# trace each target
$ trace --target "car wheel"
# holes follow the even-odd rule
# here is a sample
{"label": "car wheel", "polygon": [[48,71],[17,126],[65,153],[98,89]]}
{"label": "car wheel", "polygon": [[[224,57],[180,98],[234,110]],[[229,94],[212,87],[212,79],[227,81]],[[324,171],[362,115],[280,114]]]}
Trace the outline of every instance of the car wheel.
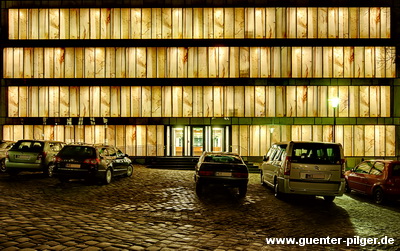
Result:
{"label": "car wheel", "polygon": [[111,183],[112,177],[112,172],[111,168],[107,168],[107,169],[104,176],[103,180],[103,184],[107,184],[106,185]]}
{"label": "car wheel", "polygon": [[0,172],[2,173],[6,173],[7,171],[7,169],[5,165],[5,158],[3,158],[0,162]]}
{"label": "car wheel", "polygon": [[264,180],[264,176],[262,171],[260,171],[260,181],[261,185],[265,186],[266,185]]}
{"label": "car wheel", "polygon": [[325,202],[332,203],[335,198],[335,196],[323,196],[325,201]]}
{"label": "car wheel", "polygon": [[126,175],[126,177],[131,177],[133,173],[133,166],[132,165],[128,165]]}
{"label": "car wheel", "polygon": [[195,188],[197,196],[200,197],[203,195],[204,185],[200,183],[196,183],[196,187]]}
{"label": "car wheel", "polygon": [[374,202],[378,204],[382,204],[384,201],[384,195],[383,191],[381,187],[376,187],[378,188],[375,188],[373,192],[373,196]]}
{"label": "car wheel", "polygon": [[243,185],[238,188],[239,190],[239,196],[240,198],[244,198],[246,196],[247,190],[247,185]]}
{"label": "car wheel", "polygon": [[345,182],[345,193],[350,193],[351,191],[351,189],[348,184],[348,183],[347,179]]}
{"label": "car wheel", "polygon": [[51,162],[43,172],[46,177],[51,177],[49,178],[53,177],[53,174],[54,166]]}
{"label": "car wheel", "polygon": [[282,198],[282,194],[279,189],[280,189],[279,186],[279,182],[278,184],[277,180],[275,180],[274,187],[274,196],[277,198]]}

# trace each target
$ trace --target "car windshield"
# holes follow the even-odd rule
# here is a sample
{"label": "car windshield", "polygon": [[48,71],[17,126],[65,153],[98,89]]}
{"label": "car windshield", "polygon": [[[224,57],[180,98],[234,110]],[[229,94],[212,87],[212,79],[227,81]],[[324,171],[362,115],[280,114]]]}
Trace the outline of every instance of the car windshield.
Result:
{"label": "car windshield", "polygon": [[242,161],[240,157],[239,156],[231,155],[209,155],[205,157],[204,162],[208,162],[225,163],[242,163]]}
{"label": "car windshield", "polygon": [[6,142],[2,142],[4,143],[0,143],[0,149],[4,149],[8,147],[6,146],[10,145]]}
{"label": "car windshield", "polygon": [[66,158],[73,158],[71,157],[80,158],[86,158],[93,157],[97,154],[95,154],[95,150],[93,147],[87,146],[66,146],[59,152],[58,156]]}
{"label": "car windshield", "polygon": [[292,162],[303,163],[327,164],[336,164],[340,163],[341,159],[340,150],[339,145],[334,144],[312,143],[296,143],[293,148],[292,155]]}
{"label": "car windshield", "polygon": [[34,141],[18,141],[12,148],[12,150],[15,150],[29,152],[39,152],[43,151],[44,142]]}

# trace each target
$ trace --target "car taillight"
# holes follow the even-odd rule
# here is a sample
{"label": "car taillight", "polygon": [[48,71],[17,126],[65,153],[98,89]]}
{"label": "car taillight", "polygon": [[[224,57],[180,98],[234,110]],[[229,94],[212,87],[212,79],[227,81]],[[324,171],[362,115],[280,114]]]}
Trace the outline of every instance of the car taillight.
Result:
{"label": "car taillight", "polygon": [[199,175],[202,176],[210,176],[214,175],[214,172],[212,171],[199,171]]}
{"label": "car taillight", "polygon": [[341,165],[341,178],[345,178],[345,159],[341,159],[341,163],[340,161]]}
{"label": "car taillight", "polygon": [[46,157],[46,152],[40,152],[42,153],[38,154],[37,159],[38,160],[45,159]]}
{"label": "car taillight", "polygon": [[235,171],[232,175],[233,177],[238,178],[248,178],[248,173],[236,172]]}
{"label": "car taillight", "polygon": [[291,165],[291,157],[287,156],[285,160],[284,166],[285,165],[284,171],[284,175],[290,175]]}
{"label": "car taillight", "polygon": [[84,163],[89,164],[96,164],[100,163],[100,159],[96,158],[92,159],[86,159],[85,158]]}
{"label": "car taillight", "polygon": [[55,157],[54,160],[54,162],[61,162],[62,160],[63,159],[59,157]]}

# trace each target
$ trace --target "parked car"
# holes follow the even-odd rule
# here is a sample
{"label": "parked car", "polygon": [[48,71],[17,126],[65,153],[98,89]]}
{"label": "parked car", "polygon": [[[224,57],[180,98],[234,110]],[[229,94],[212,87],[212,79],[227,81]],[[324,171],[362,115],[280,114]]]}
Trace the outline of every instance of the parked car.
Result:
{"label": "parked car", "polygon": [[244,198],[247,192],[248,176],[248,169],[241,156],[235,153],[221,152],[203,152],[199,159],[195,169],[195,174],[194,176],[196,184],[196,193],[198,196],[202,196],[204,192],[204,188],[207,186],[228,186],[238,188],[239,196]]}
{"label": "parked car", "polygon": [[396,199],[400,199],[400,161],[390,160],[367,160],[360,163],[350,170],[345,172],[346,186],[346,192],[349,193],[353,190],[357,192],[372,196],[375,203],[380,204],[389,198]]}
{"label": "parked car", "polygon": [[127,155],[117,148],[113,146],[85,144],[70,144],[65,146],[55,157],[54,164],[54,176],[59,178],[62,183],[71,179],[81,179],[101,181],[104,184],[109,184],[114,176],[123,176],[130,177],[133,173],[133,167],[132,162]]}
{"label": "parked car", "polygon": [[46,176],[51,177],[52,175],[52,162],[53,158],[61,149],[66,143],[58,141],[40,140],[18,140],[7,152],[6,156],[5,165],[5,171],[11,174],[15,175],[22,171],[42,171]]}
{"label": "parked car", "polygon": [[291,141],[289,142],[282,142],[273,144],[266,155],[264,157],[260,172],[261,176],[261,184],[269,186],[273,188],[276,197],[280,197],[285,194],[297,194],[317,196],[323,196],[326,201],[332,202],[336,196],[342,196],[344,191],[345,181],[344,177],[345,161],[341,144],[325,142],[313,142]]}
{"label": "parked car", "polygon": [[15,142],[16,141],[11,141],[4,140],[0,141],[0,172],[2,173],[6,172],[5,161],[6,155],[8,150],[12,147]]}

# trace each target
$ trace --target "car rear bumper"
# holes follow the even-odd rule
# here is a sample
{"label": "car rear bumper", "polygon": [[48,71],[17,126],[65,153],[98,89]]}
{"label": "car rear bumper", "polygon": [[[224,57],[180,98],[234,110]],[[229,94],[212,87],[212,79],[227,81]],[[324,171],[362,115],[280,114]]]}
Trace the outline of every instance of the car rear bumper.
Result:
{"label": "car rear bumper", "polygon": [[7,160],[6,159],[5,163],[7,170],[25,170],[30,171],[28,170],[36,171],[40,171],[44,169],[44,165],[41,163],[31,163],[15,162],[11,162]]}
{"label": "car rear bumper", "polygon": [[94,168],[92,169],[85,169],[65,168],[58,168],[53,170],[53,176],[58,178],[65,177],[63,178],[77,179],[81,179],[94,178],[99,179],[103,177],[105,173],[105,170],[98,170]]}
{"label": "car rear bumper", "polygon": [[212,185],[219,185],[236,187],[246,185],[248,184],[248,178],[240,178],[224,177],[224,178],[212,176],[214,177],[212,177],[196,176],[196,179],[195,179],[197,183]]}
{"label": "car rear bumper", "polygon": [[342,196],[344,192],[345,184],[344,178],[339,182],[313,182],[297,180],[291,180],[282,178],[278,179],[281,192],[291,194],[307,195],[324,196]]}

